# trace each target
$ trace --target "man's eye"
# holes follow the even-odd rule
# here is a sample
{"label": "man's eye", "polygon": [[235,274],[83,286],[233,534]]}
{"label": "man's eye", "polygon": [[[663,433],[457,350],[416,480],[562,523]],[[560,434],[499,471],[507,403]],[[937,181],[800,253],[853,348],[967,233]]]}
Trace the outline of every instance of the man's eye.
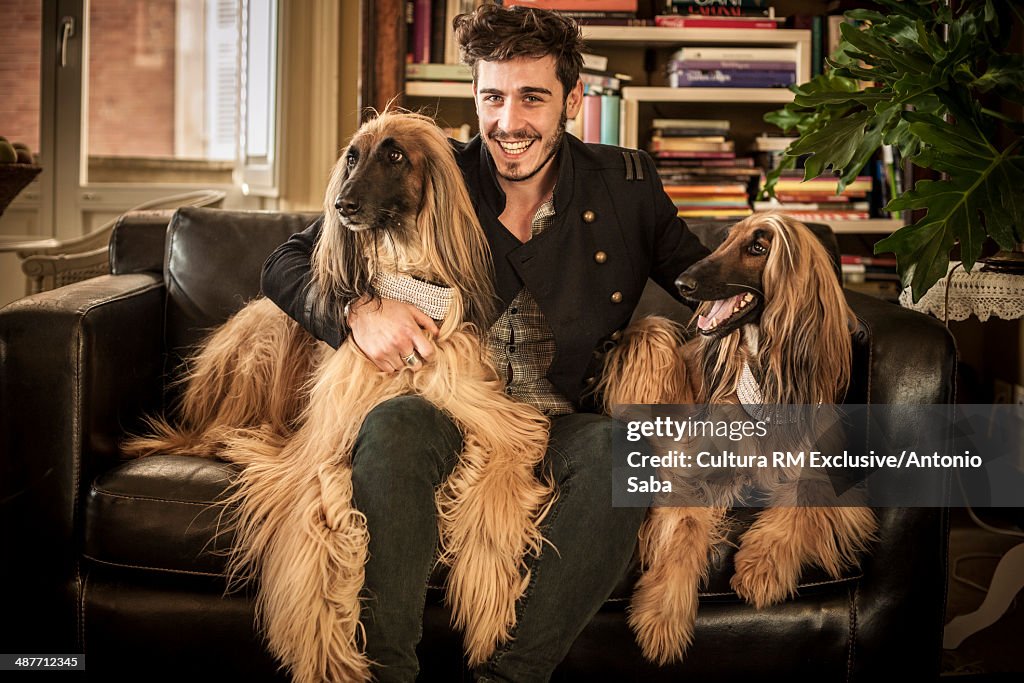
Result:
{"label": "man's eye", "polygon": [[748,251],[751,255],[758,256],[762,256],[767,254],[768,250],[766,246],[759,242],[754,242],[748,247]]}
{"label": "man's eye", "polygon": [[388,154],[389,161],[393,163],[397,163],[401,161],[404,157],[403,153],[398,150],[391,150]]}
{"label": "man's eye", "polygon": [[492,104],[501,102],[501,97],[496,95],[489,95],[484,97],[484,101],[488,103],[492,103]]}

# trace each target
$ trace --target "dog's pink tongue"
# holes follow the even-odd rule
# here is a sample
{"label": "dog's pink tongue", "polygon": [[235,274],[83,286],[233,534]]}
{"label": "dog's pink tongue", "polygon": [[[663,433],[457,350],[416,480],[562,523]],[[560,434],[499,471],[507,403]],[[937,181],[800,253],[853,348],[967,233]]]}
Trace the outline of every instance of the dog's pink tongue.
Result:
{"label": "dog's pink tongue", "polygon": [[699,315],[697,325],[698,329],[705,331],[712,328],[716,320],[719,325],[730,317],[733,309],[737,306],[742,295],[737,295],[726,299],[715,301],[713,306],[707,315]]}

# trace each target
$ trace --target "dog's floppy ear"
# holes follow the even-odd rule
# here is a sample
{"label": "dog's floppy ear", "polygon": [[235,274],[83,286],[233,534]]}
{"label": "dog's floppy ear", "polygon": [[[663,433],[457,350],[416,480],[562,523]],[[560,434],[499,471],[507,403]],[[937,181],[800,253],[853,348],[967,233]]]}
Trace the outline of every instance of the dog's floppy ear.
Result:
{"label": "dog's floppy ear", "polygon": [[[316,292],[314,300],[318,306],[335,308],[333,317],[340,317],[341,309],[347,302],[370,292],[370,277],[365,257],[361,250],[357,234],[343,226],[335,203],[349,174],[346,149],[333,168],[325,193],[323,205],[323,225],[312,255],[312,285]],[[354,137],[350,147],[357,142]]]}
{"label": "dog's floppy ear", "polygon": [[452,318],[459,317],[475,324],[481,330],[485,330],[493,320],[496,299],[493,288],[492,265],[490,250],[468,194],[463,176],[456,163],[453,149],[440,132],[423,138],[428,141],[425,153],[424,202],[418,220],[424,247],[439,278],[461,296],[461,311],[452,310]]}
{"label": "dog's floppy ear", "polygon": [[833,403],[844,393],[849,381],[853,316],[846,302],[830,256],[818,239],[806,226],[783,214],[768,214],[762,218],[773,233],[771,251],[762,278],[766,299],[761,321],[761,336],[758,355],[764,376],[762,389],[766,403],[803,404]]}

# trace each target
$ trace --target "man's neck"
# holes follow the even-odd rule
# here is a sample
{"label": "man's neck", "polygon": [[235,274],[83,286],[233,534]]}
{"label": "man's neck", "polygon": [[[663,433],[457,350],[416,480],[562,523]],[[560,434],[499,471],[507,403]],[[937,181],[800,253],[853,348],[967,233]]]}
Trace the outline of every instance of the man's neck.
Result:
{"label": "man's neck", "polygon": [[505,194],[505,207],[500,217],[502,224],[521,242],[525,243],[530,239],[533,216],[541,205],[550,197],[556,184],[558,167],[556,158],[540,173],[533,177],[523,181],[510,181],[498,175],[498,183]]}

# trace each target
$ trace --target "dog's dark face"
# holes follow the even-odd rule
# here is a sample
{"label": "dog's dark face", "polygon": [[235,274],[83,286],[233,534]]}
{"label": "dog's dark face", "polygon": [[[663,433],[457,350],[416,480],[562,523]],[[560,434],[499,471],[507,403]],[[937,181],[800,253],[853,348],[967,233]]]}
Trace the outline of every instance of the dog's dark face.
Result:
{"label": "dog's dark face", "polygon": [[704,336],[720,337],[744,325],[758,323],[764,306],[763,275],[771,252],[774,233],[770,228],[741,222],[733,228],[724,242],[711,254],[689,268],[676,279],[676,284],[682,297],[694,303],[701,303],[697,323],[698,331]]}
{"label": "dog's dark face", "polygon": [[416,163],[421,153],[413,140],[402,140],[395,137],[377,138],[371,135],[357,135],[339,161],[344,167],[341,186],[333,204],[343,227],[354,232],[370,230],[388,232],[395,240],[402,241],[414,231],[416,218],[422,201],[424,182],[422,171],[423,163]]}

